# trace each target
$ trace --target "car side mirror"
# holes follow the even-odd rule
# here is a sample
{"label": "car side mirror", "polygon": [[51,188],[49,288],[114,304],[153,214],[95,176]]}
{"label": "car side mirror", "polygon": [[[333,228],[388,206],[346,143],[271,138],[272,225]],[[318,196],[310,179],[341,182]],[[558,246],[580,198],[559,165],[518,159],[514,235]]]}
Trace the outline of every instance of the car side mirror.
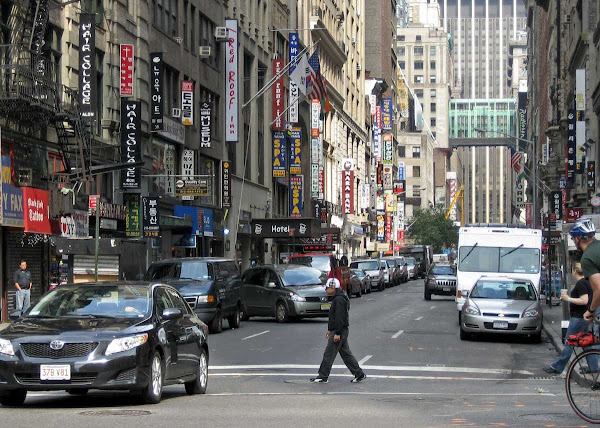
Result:
{"label": "car side mirror", "polygon": [[267,286],[269,287],[267,288],[276,288],[277,286],[278,285],[274,282],[269,282]]}
{"label": "car side mirror", "polygon": [[177,308],[168,308],[163,311],[162,315],[163,319],[168,320],[175,320],[183,317],[183,313],[181,309]]}

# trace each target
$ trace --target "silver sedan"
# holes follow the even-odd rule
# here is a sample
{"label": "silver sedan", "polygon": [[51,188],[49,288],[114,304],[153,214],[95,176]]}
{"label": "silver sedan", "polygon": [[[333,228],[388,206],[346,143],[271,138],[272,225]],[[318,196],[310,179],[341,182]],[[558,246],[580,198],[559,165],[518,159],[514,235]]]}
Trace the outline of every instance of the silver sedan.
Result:
{"label": "silver sedan", "polygon": [[543,312],[539,296],[532,282],[525,279],[494,277],[481,277],[471,290],[464,304],[460,321],[460,338],[465,341],[470,335],[480,333],[490,333],[528,335],[532,337],[535,342],[541,341],[541,336]]}

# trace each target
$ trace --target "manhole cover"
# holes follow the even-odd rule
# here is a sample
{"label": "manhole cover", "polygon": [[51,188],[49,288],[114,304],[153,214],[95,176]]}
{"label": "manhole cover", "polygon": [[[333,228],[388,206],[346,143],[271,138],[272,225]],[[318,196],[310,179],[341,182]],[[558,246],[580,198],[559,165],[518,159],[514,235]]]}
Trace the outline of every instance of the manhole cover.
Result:
{"label": "manhole cover", "polygon": [[578,417],[572,413],[546,413],[544,414],[531,414],[519,415],[519,417],[529,421],[552,422],[572,421]]}
{"label": "manhole cover", "polygon": [[81,412],[80,415],[89,416],[145,416],[153,414],[146,410],[124,410],[116,409],[114,410],[109,410],[87,411]]}

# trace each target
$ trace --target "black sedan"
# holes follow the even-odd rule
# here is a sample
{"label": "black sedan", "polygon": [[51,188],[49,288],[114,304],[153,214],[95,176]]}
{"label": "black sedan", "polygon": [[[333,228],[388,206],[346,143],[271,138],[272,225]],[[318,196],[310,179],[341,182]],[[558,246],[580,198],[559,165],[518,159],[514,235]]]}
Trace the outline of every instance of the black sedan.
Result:
{"label": "black sedan", "polygon": [[0,405],[18,406],[24,403],[28,391],[53,390],[65,390],[72,394],[83,395],[90,389],[129,390],[140,395],[146,403],[159,403],[164,385],[184,383],[187,394],[200,394],[206,392],[208,368],[207,326],[199,320],[175,289],[162,284],[150,283],[107,282],[61,286],[49,292],[24,316],[0,332]]}

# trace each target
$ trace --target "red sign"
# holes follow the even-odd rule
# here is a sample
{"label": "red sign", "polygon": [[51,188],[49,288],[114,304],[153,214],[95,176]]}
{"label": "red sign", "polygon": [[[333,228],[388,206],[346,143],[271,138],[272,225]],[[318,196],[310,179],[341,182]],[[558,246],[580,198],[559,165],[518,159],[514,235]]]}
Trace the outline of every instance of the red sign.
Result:
{"label": "red sign", "polygon": [[342,173],[343,206],[343,214],[354,214],[354,170],[343,170]]}
{"label": "red sign", "polygon": [[97,202],[99,197],[99,195],[90,195],[89,198],[89,207],[88,205],[89,211],[90,213],[95,212],[97,206]]}
{"label": "red sign", "polygon": [[120,44],[120,95],[123,97],[129,97],[133,96],[134,72],[134,48],[132,44]]}
{"label": "red sign", "polygon": [[391,241],[392,239],[392,216],[390,215],[386,215],[386,240]]}
{"label": "red sign", "polygon": [[376,109],[376,116],[375,123],[376,121],[379,125],[379,127],[381,127],[382,115],[382,111],[381,106],[377,106]]}
{"label": "red sign", "polygon": [[529,203],[525,205],[526,217],[526,226],[531,226],[532,224],[532,216],[533,212],[532,209],[532,205],[533,204]]}
{"label": "red sign", "polygon": [[319,195],[319,199],[322,200],[324,199],[324,169],[321,167],[320,166],[318,177],[318,183]]}
{"label": "red sign", "polygon": [[[285,109],[284,94],[284,81],[282,76],[273,83],[273,122],[272,130],[284,130],[284,113]],[[273,70],[275,76],[280,73],[284,66],[284,59],[277,59],[273,61]]]}
{"label": "red sign", "polygon": [[24,231],[28,232],[46,234],[51,234],[51,227],[49,219],[49,192],[47,191],[34,188],[23,187],[24,213]]}
{"label": "red sign", "polygon": [[561,189],[562,199],[562,212],[564,213],[566,209],[567,195],[567,189]]}
{"label": "red sign", "polygon": [[400,244],[401,243],[404,241],[404,230],[397,230],[397,240]]}
{"label": "red sign", "polygon": [[583,208],[567,208],[565,212],[566,212],[566,222],[569,223],[573,223],[583,215]]}

